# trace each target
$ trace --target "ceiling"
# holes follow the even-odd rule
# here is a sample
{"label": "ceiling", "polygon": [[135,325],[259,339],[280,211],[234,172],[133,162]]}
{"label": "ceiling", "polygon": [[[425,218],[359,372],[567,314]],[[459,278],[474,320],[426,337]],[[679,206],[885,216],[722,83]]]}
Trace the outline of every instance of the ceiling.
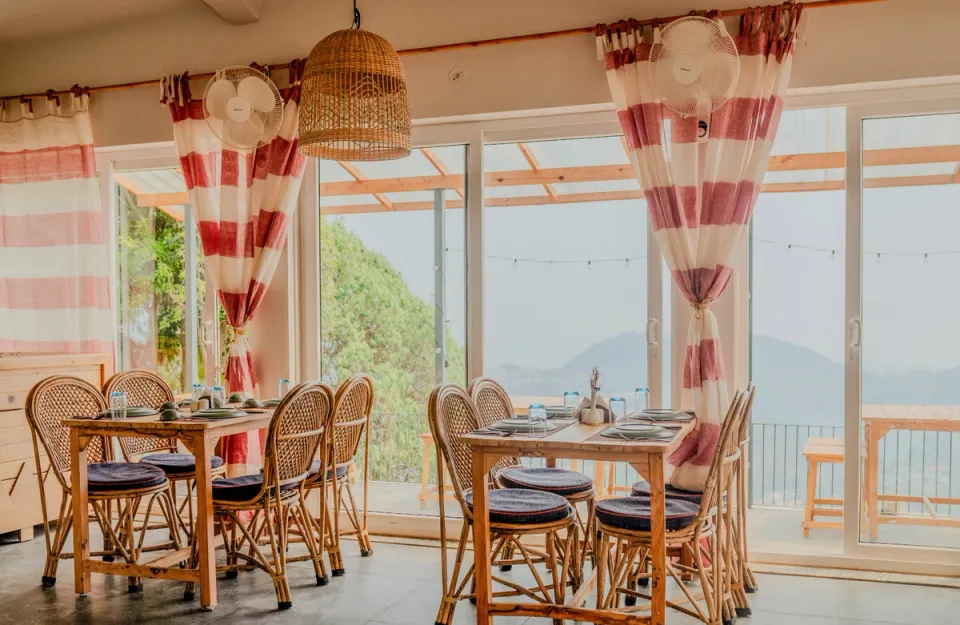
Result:
{"label": "ceiling", "polygon": [[199,4],[199,0],[0,0],[0,41],[7,41],[51,36],[72,31],[79,31],[132,19],[175,10]]}

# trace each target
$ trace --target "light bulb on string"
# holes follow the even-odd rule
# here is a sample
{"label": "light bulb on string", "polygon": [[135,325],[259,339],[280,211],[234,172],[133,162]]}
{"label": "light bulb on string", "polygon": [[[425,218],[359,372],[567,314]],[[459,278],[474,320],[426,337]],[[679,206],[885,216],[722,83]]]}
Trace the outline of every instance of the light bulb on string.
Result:
{"label": "light bulb on string", "polygon": [[928,253],[924,253],[923,262],[925,265],[929,264],[929,255]]}
{"label": "light bulb on string", "polygon": [[592,261],[587,261],[587,269],[590,270],[592,269]]}
{"label": "light bulb on string", "polygon": [[516,259],[513,259],[513,268],[516,269],[518,268],[518,259],[514,258]]}
{"label": "light bulb on string", "polygon": [[793,248],[792,244],[788,244],[787,247],[787,251],[788,253],[792,253],[792,248]]}
{"label": "light bulb on string", "polygon": [[879,253],[877,253],[876,258],[877,262],[879,263],[881,260],[881,254]]}

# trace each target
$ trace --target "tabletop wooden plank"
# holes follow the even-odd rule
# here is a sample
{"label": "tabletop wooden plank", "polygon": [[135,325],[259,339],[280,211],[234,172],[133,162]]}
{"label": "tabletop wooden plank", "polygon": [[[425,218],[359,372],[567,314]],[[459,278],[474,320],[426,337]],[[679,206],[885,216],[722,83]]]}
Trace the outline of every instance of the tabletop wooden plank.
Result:
{"label": "tabletop wooden plank", "polygon": [[960,406],[952,405],[932,405],[928,406],[914,405],[863,405],[862,410],[862,416],[863,420],[881,421],[960,421]]}
{"label": "tabletop wooden plank", "polygon": [[266,412],[233,418],[210,420],[191,420],[188,412],[183,413],[185,418],[174,421],[162,421],[159,414],[145,417],[130,417],[126,419],[90,419],[76,418],[64,419],[62,423],[72,428],[76,428],[89,435],[123,436],[152,436],[176,438],[180,435],[193,435],[205,431],[214,436],[222,436],[267,427],[274,413],[274,409],[266,409]]}
{"label": "tabletop wooden plank", "polygon": [[629,441],[616,439],[602,440],[589,440],[610,425],[608,424],[593,426],[577,423],[559,430],[545,437],[537,438],[522,436],[505,436],[475,432],[464,435],[461,440],[472,447],[490,450],[518,450],[520,455],[546,455],[585,452],[590,452],[612,456],[627,456],[641,453],[662,455],[672,453],[695,426],[694,422],[682,424],[675,437],[668,441],[650,440],[635,440]]}

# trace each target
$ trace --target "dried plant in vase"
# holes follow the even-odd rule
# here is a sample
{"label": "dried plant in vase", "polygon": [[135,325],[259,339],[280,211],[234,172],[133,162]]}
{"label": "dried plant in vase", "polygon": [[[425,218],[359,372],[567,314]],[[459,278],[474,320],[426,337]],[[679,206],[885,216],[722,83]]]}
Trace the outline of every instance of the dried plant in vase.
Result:
{"label": "dried plant in vase", "polygon": [[587,425],[599,425],[603,420],[603,416],[597,408],[597,397],[601,386],[600,377],[600,372],[598,367],[594,367],[591,372],[590,379],[590,387],[591,391],[590,406],[586,413],[580,420]]}

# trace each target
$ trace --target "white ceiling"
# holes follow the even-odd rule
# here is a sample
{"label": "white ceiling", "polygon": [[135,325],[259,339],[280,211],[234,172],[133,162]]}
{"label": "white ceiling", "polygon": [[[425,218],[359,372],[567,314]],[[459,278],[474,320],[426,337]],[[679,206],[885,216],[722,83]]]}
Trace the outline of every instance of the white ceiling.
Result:
{"label": "white ceiling", "polygon": [[129,19],[148,16],[199,4],[202,0],[0,0],[0,41],[6,41],[51,36],[72,31],[80,31]]}

